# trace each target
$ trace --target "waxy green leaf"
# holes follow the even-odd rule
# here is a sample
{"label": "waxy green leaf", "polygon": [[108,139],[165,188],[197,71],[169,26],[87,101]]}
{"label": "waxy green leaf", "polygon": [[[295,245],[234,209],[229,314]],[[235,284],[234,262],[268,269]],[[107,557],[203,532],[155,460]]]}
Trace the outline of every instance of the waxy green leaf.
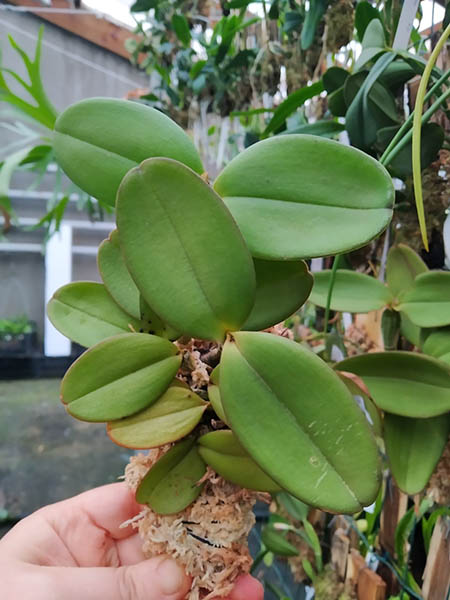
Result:
{"label": "waxy green leaf", "polygon": [[181,333],[194,337],[222,341],[226,332],[240,328],[250,313],[255,298],[255,274],[250,254],[234,221],[220,199],[202,179],[182,164],[168,159],[150,159],[131,171],[124,179],[118,194],[117,219],[122,249],[129,269],[143,297],[161,318]]}
{"label": "waxy green leaf", "polygon": [[402,312],[416,325],[420,327],[440,327],[450,324],[450,273],[441,271],[431,271],[418,275],[415,280],[412,289],[403,296],[400,304],[397,308]]}
{"label": "waxy green leaf", "polygon": [[424,419],[414,419],[386,413],[384,417],[384,437],[387,453],[392,474],[399,488],[404,492],[411,495],[419,493],[426,485],[446,445],[450,428],[450,415],[445,415]]}
{"label": "waxy green leaf", "polygon": [[256,278],[256,296],[255,303],[250,314],[242,328],[246,330],[259,330],[268,328],[288,318],[302,306],[310,294],[313,282],[313,278],[306,264],[302,261],[269,261],[254,259]]}
{"label": "waxy green leaf", "polygon": [[353,373],[361,377],[369,390],[374,401],[378,407],[390,413],[408,417],[427,418],[442,414],[450,410],[450,367],[443,363],[433,358],[411,352],[394,352],[371,353],[357,356],[346,359],[336,365],[336,369]]}
{"label": "waxy green leaf", "polygon": [[208,404],[188,388],[177,385],[173,385],[151,406],[132,416],[108,423],[107,433],[114,442],[125,447],[138,449],[158,447],[175,441],[189,434],[199,422]]}
{"label": "waxy green leaf", "polygon": [[140,321],[125,313],[113,300],[103,285],[95,282],[74,282],[66,285],[58,289],[48,303],[47,312],[49,319],[58,330],[73,341],[85,347],[89,347],[94,345],[108,337],[123,333],[128,333],[133,329],[138,332],[141,326]]}
{"label": "waxy green leaf", "polygon": [[390,248],[388,253],[386,267],[386,279],[388,287],[393,295],[397,298],[400,298],[413,287],[415,279],[417,276],[428,271],[428,267],[416,252],[406,245],[399,244]]}
{"label": "waxy green leaf", "polygon": [[61,390],[61,399],[66,405],[69,413],[82,420],[98,422],[114,420],[139,412],[157,400],[169,386],[179,367],[181,359],[176,346],[166,340],[146,334],[123,334],[103,341],[84,353],[80,358],[76,360],[66,373],[62,381]]}
{"label": "waxy green leaf", "polygon": [[198,453],[195,444],[195,438],[191,437],[179,442],[157,461],[142,480],[136,492],[136,501],[142,504],[146,504],[155,512],[162,515],[178,513],[191,504],[201,493],[203,485],[198,485],[198,481],[202,478],[206,470],[206,466]]}
{"label": "waxy green leaf", "polygon": [[252,145],[230,162],[218,177],[214,185],[235,218],[253,256],[271,260],[290,260],[336,254],[361,246],[379,234],[387,225],[391,218],[394,193],[392,182],[388,173],[377,161],[360,151],[324,138],[297,134],[274,137]]}
{"label": "waxy green leaf", "polygon": [[137,319],[141,318],[140,303],[140,293],[127,268],[121,251],[120,246],[118,231],[114,230],[107,239],[102,242],[99,247],[97,261],[100,274],[104,284],[107,290],[121,308]]}
{"label": "waxy green leaf", "polygon": [[226,424],[228,424],[226,416],[223,407],[220,396],[220,390],[218,385],[210,384],[208,387],[208,397],[211,404],[218,417]]}
{"label": "waxy green leaf", "polygon": [[266,492],[275,492],[280,490],[280,486],[261,470],[258,466],[248,454],[230,430],[220,430],[205,434],[198,439],[198,449],[199,453],[205,462],[220,475],[225,479],[244,488]]}
{"label": "waxy green leaf", "polygon": [[450,327],[447,327],[433,331],[431,331],[423,342],[422,349],[425,354],[432,356],[446,363],[450,363]]}
{"label": "waxy green leaf", "polygon": [[275,529],[272,524],[268,524],[262,529],[261,539],[268,550],[279,556],[295,556],[299,555],[299,550],[286,539],[285,535]]}
{"label": "waxy green leaf", "polygon": [[354,512],[371,502],[376,495],[379,484],[379,461],[375,441],[365,417],[340,378],[319,358],[299,344],[282,337],[266,333],[237,332],[224,345],[220,370],[220,392],[225,412],[233,431],[245,449],[260,467],[285,490],[308,504],[335,512]]}
{"label": "waxy green leaf", "polygon": [[178,125],[161,112],[137,102],[106,98],[90,98],[69,106],[58,118],[55,124],[53,143],[58,163],[72,180],[87,193],[104,202],[114,206],[118,187],[125,174],[144,160],[151,157],[167,157],[181,162],[200,174],[204,171],[197,151],[192,141]]}
{"label": "waxy green leaf", "polygon": [[[337,270],[336,277],[332,293],[330,307],[332,310],[356,313],[366,313],[375,310],[381,309],[392,301],[392,295],[386,286],[381,282],[373,277],[360,273],[348,270]],[[325,270],[314,274],[314,283],[310,298],[310,301],[319,306],[326,307],[331,275],[331,270]]]}

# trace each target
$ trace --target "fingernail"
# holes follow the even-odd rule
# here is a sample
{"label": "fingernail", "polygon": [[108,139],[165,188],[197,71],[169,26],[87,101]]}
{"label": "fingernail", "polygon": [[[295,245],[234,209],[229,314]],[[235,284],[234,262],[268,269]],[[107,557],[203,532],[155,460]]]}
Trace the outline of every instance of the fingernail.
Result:
{"label": "fingernail", "polygon": [[169,596],[175,594],[181,590],[185,584],[186,576],[184,571],[172,558],[165,558],[157,568],[158,574],[160,578],[160,588],[163,593]]}

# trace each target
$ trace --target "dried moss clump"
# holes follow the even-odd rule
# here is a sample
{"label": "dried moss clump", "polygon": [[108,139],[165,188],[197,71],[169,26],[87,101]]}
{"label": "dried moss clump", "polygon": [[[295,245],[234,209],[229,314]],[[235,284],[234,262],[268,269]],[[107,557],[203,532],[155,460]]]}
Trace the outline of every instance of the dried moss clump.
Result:
{"label": "dried moss clump", "polygon": [[[252,561],[248,548],[247,537],[255,521],[252,509],[257,499],[267,495],[243,489],[226,481],[209,469],[201,482],[205,484],[201,494],[196,501],[182,512],[172,515],[158,515],[147,506],[134,518],[122,525],[132,524],[138,530],[143,542],[143,549],[145,556],[150,557],[162,554],[170,555],[185,566],[186,572],[192,576],[192,585],[188,600],[207,600],[222,597],[229,594],[237,577],[249,572]],[[148,455],[138,455],[132,458],[125,471],[125,479],[130,489],[135,490],[151,466],[171,447],[166,446],[162,448],[151,450]]]}

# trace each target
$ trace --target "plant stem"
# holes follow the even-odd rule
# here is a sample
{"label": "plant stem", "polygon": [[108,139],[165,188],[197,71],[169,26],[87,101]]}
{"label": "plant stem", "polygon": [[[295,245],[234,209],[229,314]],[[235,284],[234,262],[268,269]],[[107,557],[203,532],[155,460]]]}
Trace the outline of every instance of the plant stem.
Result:
{"label": "plant stem", "polygon": [[427,85],[431,74],[432,69],[450,33],[450,25],[448,25],[438,42],[431,55],[424,70],[420,83],[416,99],[413,123],[412,150],[413,180],[416,201],[416,205],[421,233],[424,246],[427,252],[429,251],[423,200],[421,173],[421,157],[420,153],[421,147],[421,120],[425,94]]}
{"label": "plant stem", "polygon": [[[385,150],[379,160],[383,165],[388,164],[397,153],[396,151],[391,158],[390,153],[401,139],[406,131],[409,128],[413,121],[415,111],[412,111],[407,120],[402,125]],[[424,102],[428,101],[435,91],[445,83],[450,76],[450,69],[440,77],[430,89],[424,98]]]}
{"label": "plant stem", "polygon": [[333,262],[330,279],[327,297],[324,320],[324,336],[326,336],[328,329],[329,317],[330,313],[330,309],[332,294],[335,282],[336,276],[340,255],[336,255]]}
{"label": "plant stem", "polygon": [[[410,129],[402,138],[398,144],[393,148],[387,156],[386,154],[386,150],[380,159],[381,164],[386,165],[390,163],[395,157],[405,146],[409,142],[413,136],[413,129]],[[430,118],[440,107],[450,95],[450,88],[439,97],[421,117],[421,128]],[[450,70],[448,74],[450,76]],[[412,113],[412,116],[416,113]],[[397,133],[395,137],[397,137]]]}

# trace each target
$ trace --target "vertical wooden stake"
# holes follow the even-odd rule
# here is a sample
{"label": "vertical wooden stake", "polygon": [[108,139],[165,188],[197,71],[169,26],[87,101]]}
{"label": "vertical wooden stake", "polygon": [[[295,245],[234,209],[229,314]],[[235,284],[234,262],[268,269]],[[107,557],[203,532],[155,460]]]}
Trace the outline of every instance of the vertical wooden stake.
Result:
{"label": "vertical wooden stake", "polygon": [[429,552],[425,569],[423,576],[423,583],[422,592],[425,600],[442,600],[446,599],[450,589],[450,521],[440,517],[436,523],[431,540]]}

